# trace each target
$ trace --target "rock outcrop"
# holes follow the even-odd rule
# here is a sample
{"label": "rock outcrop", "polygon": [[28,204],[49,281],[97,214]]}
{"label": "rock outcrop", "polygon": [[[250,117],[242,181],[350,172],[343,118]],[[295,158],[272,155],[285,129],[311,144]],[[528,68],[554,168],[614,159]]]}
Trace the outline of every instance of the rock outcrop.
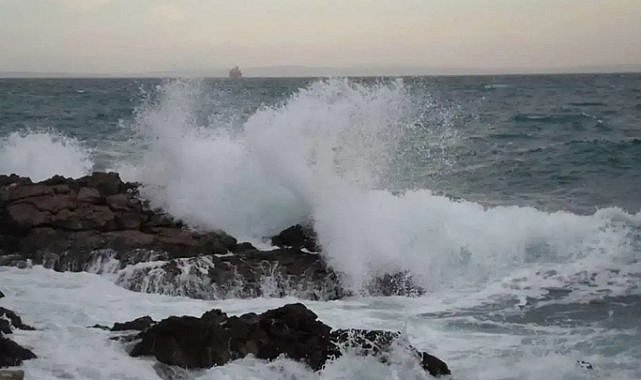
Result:
{"label": "rock outcrop", "polygon": [[199,233],[185,228],[181,222],[158,210],[151,210],[146,202],[139,198],[136,184],[122,182],[117,173],[95,173],[89,176],[74,180],[56,176],[48,180],[34,184],[25,178],[0,176],[0,249],[8,253],[19,253],[28,258],[37,259],[42,252],[65,252],[86,253],[99,249],[123,250],[140,248],[161,250],[173,257],[186,257],[205,253],[214,254],[224,254],[235,249],[237,243],[235,239],[221,231]]}
{"label": "rock outcrop", "polygon": [[314,299],[335,299],[344,296],[337,275],[329,269],[318,255],[301,252],[299,247],[260,251],[248,243],[238,243],[236,239],[221,231],[200,231],[191,229],[160,210],[150,208],[147,202],[140,198],[137,184],[122,182],[117,173],[95,173],[75,180],[57,176],[39,183],[33,183],[27,178],[15,176],[0,176],[0,265],[26,266],[30,263],[44,265],[58,271],[120,272],[117,276],[119,284],[131,290],[210,299],[232,297],[279,296],[290,295]]}
{"label": "rock outcrop", "polygon": [[302,361],[314,370],[320,370],[327,361],[340,356],[347,349],[361,355],[373,355],[383,362],[390,362],[389,353],[398,346],[417,359],[418,364],[434,376],[450,374],[448,366],[441,360],[429,354],[417,350],[404,340],[398,332],[355,330],[335,330],[318,320],[316,314],[301,304],[290,304],[261,314],[250,313],[239,316],[228,316],[220,310],[216,309],[204,313],[200,318],[189,316],[173,316],[152,325],[134,337],[123,341],[136,340],[129,354],[134,357],[152,356],[162,363],[189,369],[204,368],[221,365],[250,354],[261,359],[272,360],[282,355],[294,360]]}

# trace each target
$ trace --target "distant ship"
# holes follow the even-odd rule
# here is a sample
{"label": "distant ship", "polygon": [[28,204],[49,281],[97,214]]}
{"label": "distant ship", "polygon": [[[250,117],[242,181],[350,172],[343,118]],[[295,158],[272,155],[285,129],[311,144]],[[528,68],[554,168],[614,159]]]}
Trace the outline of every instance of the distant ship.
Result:
{"label": "distant ship", "polygon": [[234,79],[238,79],[242,77],[242,73],[237,65],[236,67],[235,67],[229,71],[229,78]]}

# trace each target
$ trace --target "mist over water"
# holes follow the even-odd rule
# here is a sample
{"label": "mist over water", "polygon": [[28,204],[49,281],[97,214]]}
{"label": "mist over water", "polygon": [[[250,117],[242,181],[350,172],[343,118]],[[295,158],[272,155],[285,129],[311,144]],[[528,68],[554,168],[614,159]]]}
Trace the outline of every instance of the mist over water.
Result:
{"label": "mist over water", "polygon": [[[450,79],[367,80],[333,79],[324,80],[227,83],[187,80],[139,83],[136,100],[118,118],[98,123],[106,137],[103,144],[74,129],[31,132],[11,128],[0,139],[0,173],[16,172],[39,180],[55,174],[78,177],[97,167],[118,170],[125,179],[141,182],[144,197],[195,227],[223,229],[241,240],[259,242],[294,223],[309,222],[316,228],[325,258],[353,291],[366,297],[365,286],[376,276],[403,271],[428,292],[424,298],[379,300],[375,298],[315,305],[340,324],[346,314],[398,330],[407,325],[412,336],[427,345],[438,340],[447,359],[451,358],[468,378],[591,378],[576,372],[575,359],[588,359],[617,372],[620,378],[633,378],[640,373],[631,361],[639,350],[624,343],[639,338],[637,308],[641,294],[641,200],[635,191],[641,184],[641,159],[639,98],[628,83],[641,83],[641,79],[593,78],[586,90],[586,78],[517,78]],[[330,378],[373,365],[355,358],[333,364],[319,378]],[[264,366],[250,361],[237,364],[237,372],[221,369],[222,375],[263,372]],[[307,373],[288,362],[286,373]],[[549,371],[530,362],[551,362]],[[488,359],[494,367],[475,372]],[[399,366],[391,376],[407,373]],[[508,369],[516,360],[517,374]]]}

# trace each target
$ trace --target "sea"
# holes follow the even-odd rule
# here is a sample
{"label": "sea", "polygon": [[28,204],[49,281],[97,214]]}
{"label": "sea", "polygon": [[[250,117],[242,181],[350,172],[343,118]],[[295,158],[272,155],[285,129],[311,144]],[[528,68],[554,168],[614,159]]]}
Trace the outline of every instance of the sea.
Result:
{"label": "sea", "polygon": [[[56,174],[77,178],[94,170],[117,170],[123,179],[140,183],[143,196],[194,227],[223,229],[239,239],[269,248],[268,237],[295,223],[311,223],[317,232],[323,256],[355,296],[328,302],[283,298],[199,300],[160,294],[134,293],[118,286],[107,276],[89,273],[60,273],[37,266],[25,269],[0,267],[0,288],[6,295],[0,305],[15,310],[38,331],[15,333],[15,340],[34,349],[39,358],[24,363],[27,379],[156,379],[153,359],[129,358],[122,344],[108,339],[110,333],[86,327],[143,316],[196,315],[215,307],[232,314],[259,312],[291,302],[303,302],[327,324],[336,327],[400,330],[414,346],[447,361],[455,379],[641,379],[641,74],[579,75],[479,76],[368,78],[120,79],[0,79],[0,174],[17,173],[40,181]],[[430,377],[401,355],[387,364],[347,353],[317,373],[285,357],[269,363],[250,357],[219,367],[187,374],[192,379],[420,379]],[[364,286],[378,275],[405,272],[426,292],[414,297],[373,297]]]}

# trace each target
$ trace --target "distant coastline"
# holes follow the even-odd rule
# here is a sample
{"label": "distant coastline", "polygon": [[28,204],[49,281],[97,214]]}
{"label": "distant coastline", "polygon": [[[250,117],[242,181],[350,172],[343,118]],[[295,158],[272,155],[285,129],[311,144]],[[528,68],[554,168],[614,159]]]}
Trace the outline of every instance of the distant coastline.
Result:
{"label": "distant coastline", "polygon": [[[641,64],[639,65],[621,65],[547,68],[535,69],[512,69],[432,68],[410,67],[352,67],[340,68],[297,66],[280,66],[248,67],[243,70],[243,77],[258,78],[273,77],[277,78],[294,77],[330,77],[334,76],[363,77],[435,76],[486,76],[519,75],[612,74],[632,74],[641,73]],[[177,77],[196,78],[229,78],[229,70],[222,69],[201,70],[134,72],[99,73],[87,72],[76,73],[64,72],[8,71],[0,71],[0,78],[173,78]]]}

